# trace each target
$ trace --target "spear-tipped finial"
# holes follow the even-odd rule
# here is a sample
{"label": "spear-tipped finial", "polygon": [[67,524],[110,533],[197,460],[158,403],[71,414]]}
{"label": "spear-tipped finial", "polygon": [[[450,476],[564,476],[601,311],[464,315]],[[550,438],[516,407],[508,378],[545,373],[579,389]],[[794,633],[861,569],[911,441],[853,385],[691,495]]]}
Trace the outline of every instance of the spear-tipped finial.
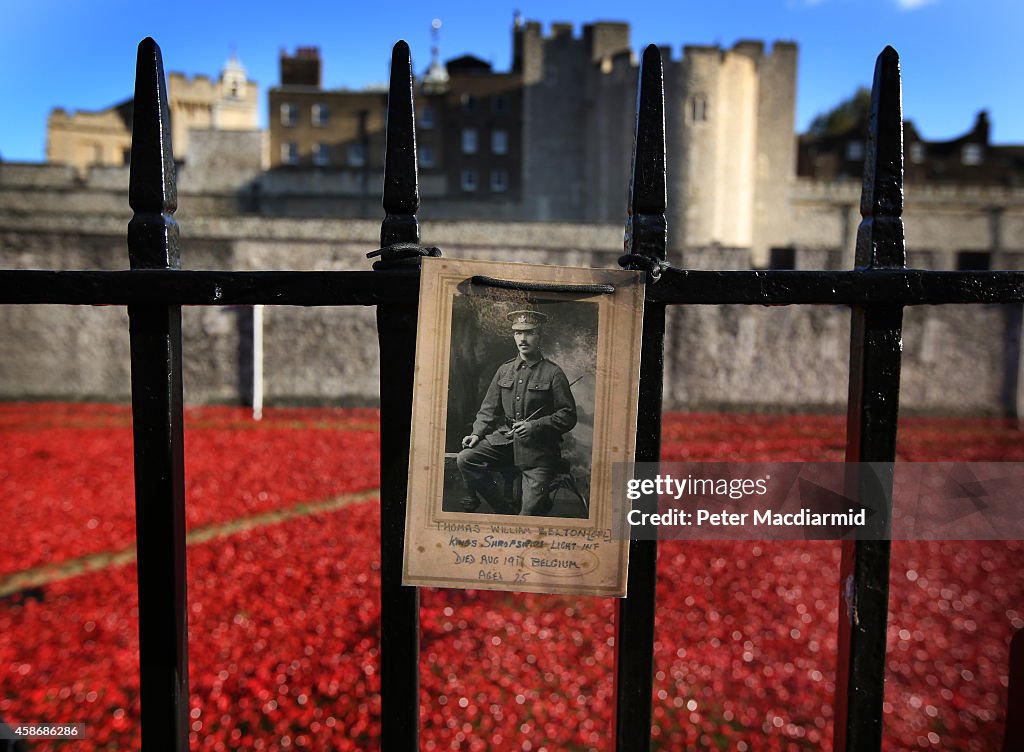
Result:
{"label": "spear-tipped finial", "polygon": [[180,268],[180,254],[177,225],[172,215],[177,207],[175,168],[171,142],[169,113],[165,78],[160,48],[152,38],[148,37],[139,43],[133,112],[133,122],[130,170],[129,203],[135,213],[128,227],[129,256],[132,268]]}
{"label": "spear-tipped finial", "polygon": [[419,207],[416,144],[413,97],[413,80],[411,56],[408,44],[401,39],[393,47],[389,92],[383,201],[386,217],[382,224],[381,243],[385,247],[398,242],[419,243],[419,224],[415,215]]}
{"label": "spear-tipped finial", "polygon": [[649,45],[644,51],[639,77],[636,126],[625,244],[626,254],[642,255],[661,261],[665,260],[667,233],[665,213],[667,200],[666,189],[664,88],[662,54],[657,46]]}
{"label": "spear-tipped finial", "polygon": [[858,229],[856,252],[857,267],[884,268],[904,267],[906,263],[903,222],[901,217],[903,208],[903,129],[899,56],[891,46],[887,46],[878,56],[875,67],[861,203],[862,221]]}

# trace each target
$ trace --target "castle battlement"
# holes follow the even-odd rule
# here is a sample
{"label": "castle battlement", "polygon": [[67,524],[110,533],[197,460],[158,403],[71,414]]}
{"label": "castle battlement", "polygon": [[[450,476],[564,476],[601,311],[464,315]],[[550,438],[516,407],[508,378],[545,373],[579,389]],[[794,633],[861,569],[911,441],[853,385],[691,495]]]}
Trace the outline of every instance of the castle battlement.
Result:
{"label": "castle battlement", "polygon": [[796,42],[785,40],[776,40],[770,43],[760,40],[741,39],[728,48],[717,45],[686,44],[681,47],[682,56],[678,58],[671,56],[671,47],[661,47],[664,62],[680,63],[690,59],[699,59],[703,60],[717,58],[720,63],[735,55],[742,55],[756,61],[770,59],[785,58],[795,60],[798,53],[798,46]]}
{"label": "castle battlement", "polygon": [[203,83],[212,84],[212,80],[209,75],[201,73],[190,75],[183,72],[173,71],[167,74],[168,80],[180,81],[186,83]]}

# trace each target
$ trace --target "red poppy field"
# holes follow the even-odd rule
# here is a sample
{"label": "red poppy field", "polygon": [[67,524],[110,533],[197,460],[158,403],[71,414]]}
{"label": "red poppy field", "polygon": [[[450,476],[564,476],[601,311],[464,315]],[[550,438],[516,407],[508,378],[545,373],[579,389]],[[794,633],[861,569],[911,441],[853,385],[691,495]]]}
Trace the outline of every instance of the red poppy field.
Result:
{"label": "red poppy field", "polygon": [[[380,744],[379,597],[378,416],[373,410],[276,409],[254,424],[240,408],[193,408],[185,415],[192,750],[376,749]],[[33,744],[32,749],[139,749],[138,648],[130,413],[126,407],[104,405],[0,404],[0,525],[9,535],[0,550],[0,718],[9,723],[87,723],[87,740]],[[658,749],[815,750],[831,748],[838,612],[839,546],[825,542],[740,543],[727,541],[660,545],[653,738]],[[614,605],[612,600],[467,591],[423,590],[421,616],[421,747],[433,750],[608,750],[613,707]],[[1024,542],[893,543],[885,707],[886,750],[998,750],[1004,726],[1009,638],[1024,622]],[[841,460],[845,421],[833,416],[689,415],[666,415],[662,455],[668,460]],[[995,419],[903,419],[898,454],[904,460],[1024,460],[1019,424]]]}

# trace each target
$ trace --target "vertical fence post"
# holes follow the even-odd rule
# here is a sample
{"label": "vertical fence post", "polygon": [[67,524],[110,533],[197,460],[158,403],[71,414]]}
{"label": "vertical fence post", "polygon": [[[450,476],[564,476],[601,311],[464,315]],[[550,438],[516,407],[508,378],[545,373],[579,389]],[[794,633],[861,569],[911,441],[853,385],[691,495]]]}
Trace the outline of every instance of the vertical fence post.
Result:
{"label": "vertical fence post", "polygon": [[[890,540],[844,541],[842,550],[839,617],[839,648],[836,690],[834,752],[877,750],[881,749],[889,578]],[[904,268],[906,264],[902,215],[903,199],[902,115],[899,59],[895,50],[888,46],[877,58],[873,85],[867,154],[861,201],[862,220],[857,234],[856,265],[865,270]],[[902,306],[896,305],[858,305],[852,310],[846,461],[891,463],[895,461],[901,357]],[[889,524],[890,509],[883,509],[879,527]],[[892,478],[886,480],[891,495]]]}
{"label": "vertical fence post", "polygon": [[257,304],[252,306],[252,419],[258,421],[263,418],[264,389],[264,304]]}
{"label": "vertical fence post", "polygon": [[[181,308],[177,305],[129,305],[131,365],[138,564],[142,727],[144,749],[188,750],[188,680],[181,343]],[[128,245],[131,269],[180,269],[178,227],[172,215],[177,205],[175,178],[165,80],[160,49],[151,38],[144,39],[138,49],[131,156],[129,199],[134,215],[128,226]]]}
{"label": "vertical fence post", "polygon": [[[417,315],[417,299],[396,304],[378,305],[377,314],[381,377],[381,650],[382,750],[418,750],[419,712],[419,589],[401,585],[408,483],[409,437],[412,403]],[[406,42],[400,40],[393,48],[389,94],[383,203],[385,214],[381,230],[381,259],[373,264],[374,269],[407,269],[409,274],[418,274],[420,254],[402,244],[419,244],[419,224],[416,215],[419,206],[411,56]]]}
{"label": "vertical fence post", "polygon": [[1006,711],[1006,724],[1002,752],[1012,752],[1024,749],[1024,628],[1017,630],[1011,639],[1010,646]]}
{"label": "vertical fence post", "polygon": [[[625,246],[626,254],[619,262],[627,268],[648,268],[648,283],[656,281],[666,257],[667,227],[665,215],[666,203],[664,91],[662,58],[658,48],[651,44],[644,52],[639,78],[637,102],[637,117]],[[650,744],[652,697],[657,540],[631,540],[629,552],[628,595],[619,601],[617,614],[615,679],[616,691],[615,737],[617,750],[649,750]],[[664,361],[665,305],[646,303],[643,316],[641,362],[635,458],[637,462],[658,462],[660,455],[662,392]]]}

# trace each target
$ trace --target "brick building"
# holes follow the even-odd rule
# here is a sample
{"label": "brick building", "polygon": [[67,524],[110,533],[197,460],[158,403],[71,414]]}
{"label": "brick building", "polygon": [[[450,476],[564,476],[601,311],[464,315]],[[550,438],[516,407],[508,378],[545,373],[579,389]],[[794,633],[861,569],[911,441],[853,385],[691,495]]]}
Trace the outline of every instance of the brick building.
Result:
{"label": "brick building", "polygon": [[[961,136],[945,141],[931,141],[923,138],[911,120],[904,121],[905,180],[909,183],[955,186],[1024,186],[1024,147],[1017,145],[995,145],[990,142],[990,124],[987,111],[977,113],[973,127]],[[866,113],[860,122],[843,132],[825,135],[805,134],[799,138],[798,176],[829,180],[860,178],[865,154],[867,125]]]}
{"label": "brick building", "polygon": [[[522,137],[522,87],[515,73],[495,73],[486,61],[467,55],[440,64],[436,58],[416,86],[418,155],[423,195],[443,195],[457,203],[464,198],[475,202],[518,200],[521,189]],[[302,193],[304,184],[331,186],[341,197],[379,194],[383,173],[387,90],[330,90],[322,87],[320,51],[314,47],[301,47],[293,54],[282,53],[280,60],[281,83],[268,92],[271,171],[277,172],[269,192],[287,185]]]}

